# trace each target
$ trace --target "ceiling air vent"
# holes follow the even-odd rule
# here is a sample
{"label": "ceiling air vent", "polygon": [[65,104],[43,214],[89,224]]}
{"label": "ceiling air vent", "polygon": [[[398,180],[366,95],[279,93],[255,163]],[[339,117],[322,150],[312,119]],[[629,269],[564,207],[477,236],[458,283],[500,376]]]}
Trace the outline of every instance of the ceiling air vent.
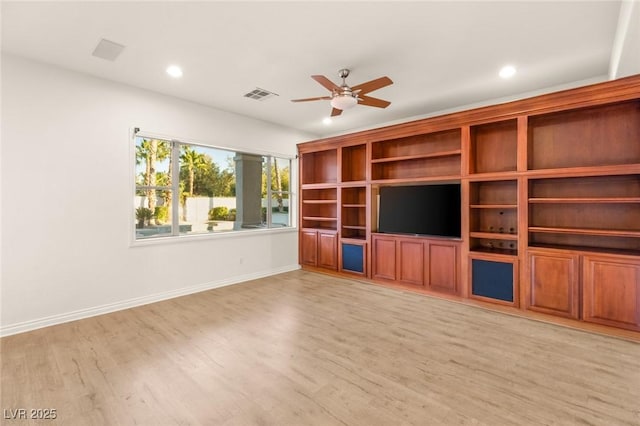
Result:
{"label": "ceiling air vent", "polygon": [[277,94],[264,89],[258,88],[257,88],[247,93],[243,96],[255,100],[262,101],[276,96],[280,96]]}
{"label": "ceiling air vent", "polygon": [[122,52],[124,50],[125,46],[106,39],[102,39],[97,45],[92,54],[93,56],[110,61],[115,61]]}

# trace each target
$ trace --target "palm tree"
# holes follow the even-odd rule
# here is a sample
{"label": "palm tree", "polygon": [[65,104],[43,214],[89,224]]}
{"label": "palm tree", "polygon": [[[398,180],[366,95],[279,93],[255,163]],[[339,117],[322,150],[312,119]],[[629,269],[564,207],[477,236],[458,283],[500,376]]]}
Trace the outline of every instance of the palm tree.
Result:
{"label": "palm tree", "polygon": [[[143,185],[148,186],[156,186],[157,182],[156,163],[159,161],[163,161],[171,156],[171,149],[170,144],[166,141],[155,139],[143,139],[140,145],[136,146],[136,164],[140,164],[141,160],[145,162],[145,170],[143,178]],[[156,190],[149,187],[146,192],[148,207],[152,212],[155,211],[157,201]]]}
{"label": "palm tree", "polygon": [[273,164],[275,178],[276,182],[276,198],[278,205],[278,210],[281,214],[283,211],[283,207],[282,186],[282,182],[279,169],[278,168],[277,158],[273,157],[274,166]]}
{"label": "palm tree", "polygon": [[183,220],[186,220],[187,213],[186,210],[186,197],[187,195],[191,197],[194,195],[194,191],[195,173],[197,169],[205,169],[208,165],[204,154],[196,151],[192,148],[188,146],[184,146],[180,158],[181,161],[180,168],[187,171],[188,188],[188,192],[181,198],[183,202]]}

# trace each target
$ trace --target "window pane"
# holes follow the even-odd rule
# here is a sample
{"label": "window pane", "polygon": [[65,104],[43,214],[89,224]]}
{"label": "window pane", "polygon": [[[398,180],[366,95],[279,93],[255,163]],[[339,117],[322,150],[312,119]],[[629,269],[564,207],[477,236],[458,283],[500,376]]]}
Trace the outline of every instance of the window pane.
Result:
{"label": "window pane", "polygon": [[179,163],[180,174],[179,178],[180,200],[180,233],[206,233],[228,231],[233,230],[236,216],[236,193],[235,160],[237,156],[235,152],[212,148],[187,145],[181,145]]}
{"label": "window pane", "polygon": [[[134,219],[136,226],[136,240],[161,236],[199,234],[290,226],[289,197],[290,186],[289,175],[291,159],[279,158],[151,138],[135,137],[136,159],[135,180],[136,186]],[[268,208],[272,219],[268,224]],[[178,213],[172,217],[174,210]],[[271,191],[271,201],[268,195]]]}
{"label": "window pane", "polygon": [[290,199],[289,197],[289,193],[284,193],[274,192],[272,195],[271,207],[272,205],[271,226],[274,227],[285,227],[290,226],[290,222],[289,203]]}
{"label": "window pane", "polygon": [[171,190],[151,190],[137,189],[134,201],[134,211],[136,227],[136,239],[140,239],[171,235],[172,231],[171,202]]}
{"label": "window pane", "polygon": [[148,139],[136,137],[136,184],[147,186],[171,186],[170,182],[171,178],[170,168],[171,162],[171,142],[157,139]]}
{"label": "window pane", "polygon": [[271,159],[271,187],[272,191],[285,192],[290,191],[290,159],[273,157]]}

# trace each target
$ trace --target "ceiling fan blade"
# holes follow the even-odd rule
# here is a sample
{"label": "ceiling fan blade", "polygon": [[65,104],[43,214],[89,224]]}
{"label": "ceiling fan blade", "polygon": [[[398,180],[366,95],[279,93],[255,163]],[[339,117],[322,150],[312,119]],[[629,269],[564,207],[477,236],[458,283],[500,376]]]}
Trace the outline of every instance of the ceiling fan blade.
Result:
{"label": "ceiling fan blade", "polygon": [[357,85],[352,87],[352,91],[356,91],[359,90],[359,95],[363,95],[387,86],[393,84],[393,82],[390,78],[385,76],[362,84]]}
{"label": "ceiling fan blade", "polygon": [[332,82],[326,77],[322,75],[312,75],[311,78],[318,82],[320,84],[327,89],[332,92],[341,90],[339,86]]}
{"label": "ceiling fan blade", "polygon": [[384,100],[372,97],[362,95],[358,95],[358,99],[359,97],[358,104],[363,105],[381,108],[385,108],[391,104],[391,102]]}
{"label": "ceiling fan blade", "polygon": [[292,102],[305,102],[310,101],[325,100],[329,100],[332,98],[329,96],[326,96],[322,97],[316,97],[312,98],[296,99],[290,101]]}
{"label": "ceiling fan blade", "polygon": [[341,114],[342,112],[342,110],[335,108],[333,108],[331,113],[331,117],[337,116]]}

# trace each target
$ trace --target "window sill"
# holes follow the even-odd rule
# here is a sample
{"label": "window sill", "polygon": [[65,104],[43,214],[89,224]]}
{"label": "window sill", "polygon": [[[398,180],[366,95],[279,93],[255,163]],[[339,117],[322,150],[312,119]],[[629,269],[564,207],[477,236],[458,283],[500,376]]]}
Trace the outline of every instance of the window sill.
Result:
{"label": "window sill", "polygon": [[238,238],[265,235],[269,235],[287,233],[297,233],[298,227],[284,227],[282,228],[248,229],[246,230],[221,232],[217,233],[208,233],[176,236],[156,237],[147,239],[133,240],[129,243],[131,248],[177,243],[210,241],[219,239]]}

